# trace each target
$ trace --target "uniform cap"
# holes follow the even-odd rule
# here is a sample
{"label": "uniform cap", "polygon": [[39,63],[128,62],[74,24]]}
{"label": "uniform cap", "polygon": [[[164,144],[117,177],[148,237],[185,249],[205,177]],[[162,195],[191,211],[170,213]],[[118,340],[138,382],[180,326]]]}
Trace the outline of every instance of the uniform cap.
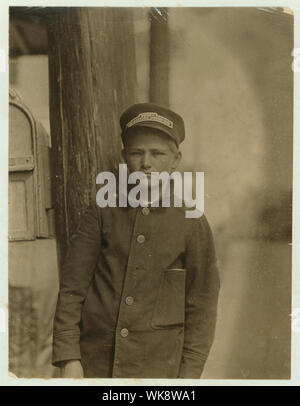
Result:
{"label": "uniform cap", "polygon": [[181,116],[166,107],[151,103],[139,103],[131,106],[123,112],[120,118],[120,123],[122,134],[121,134],[123,141],[127,134],[127,130],[133,127],[150,127],[162,131],[174,140],[177,146],[184,140],[185,136],[184,122]]}

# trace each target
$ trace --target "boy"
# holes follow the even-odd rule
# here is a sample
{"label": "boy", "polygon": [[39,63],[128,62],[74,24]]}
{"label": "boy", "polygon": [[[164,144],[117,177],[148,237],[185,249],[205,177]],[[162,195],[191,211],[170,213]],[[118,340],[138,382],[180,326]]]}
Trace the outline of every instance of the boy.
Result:
{"label": "boy", "polygon": [[[72,239],[62,271],[60,289],[54,325],[53,364],[61,367],[63,377],[143,378],[199,378],[201,374],[214,337],[219,281],[212,234],[205,216],[195,219],[185,218],[185,207],[109,207],[101,208],[95,203],[89,207]],[[149,103],[140,103],[132,106],[123,113],[120,119],[124,147],[122,154],[130,173],[141,170],[149,179],[152,172],[173,172],[180,162],[181,154],[178,148],[185,136],[183,119],[168,108]]]}

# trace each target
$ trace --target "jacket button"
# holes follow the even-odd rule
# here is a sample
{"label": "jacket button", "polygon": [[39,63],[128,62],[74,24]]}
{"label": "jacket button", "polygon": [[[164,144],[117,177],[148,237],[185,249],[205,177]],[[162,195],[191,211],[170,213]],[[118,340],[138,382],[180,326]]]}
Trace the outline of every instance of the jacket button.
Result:
{"label": "jacket button", "polygon": [[141,234],[142,235],[138,235],[137,238],[137,242],[141,244],[145,242],[145,236]]}
{"label": "jacket button", "polygon": [[125,338],[126,337],[128,336],[129,332],[127,328],[123,328],[120,332],[121,336]]}
{"label": "jacket button", "polygon": [[125,303],[130,306],[131,305],[134,303],[134,298],[131,296],[127,296],[125,299]]}
{"label": "jacket button", "polygon": [[142,210],[142,214],[146,216],[149,215],[150,211],[148,207],[143,207]]}

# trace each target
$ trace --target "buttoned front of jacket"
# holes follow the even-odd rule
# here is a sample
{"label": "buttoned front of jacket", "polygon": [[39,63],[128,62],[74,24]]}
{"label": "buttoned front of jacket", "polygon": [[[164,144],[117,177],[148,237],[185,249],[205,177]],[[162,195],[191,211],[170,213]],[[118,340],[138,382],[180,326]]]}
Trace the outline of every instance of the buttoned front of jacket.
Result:
{"label": "buttoned front of jacket", "polygon": [[53,363],[58,366],[60,361],[71,359],[81,359],[86,377],[164,378],[189,377],[199,378],[211,345],[214,333],[219,282],[212,235],[205,216],[198,219],[186,219],[183,208],[100,208],[94,205],[88,209],[72,239],[61,275],[61,285],[54,325]]}

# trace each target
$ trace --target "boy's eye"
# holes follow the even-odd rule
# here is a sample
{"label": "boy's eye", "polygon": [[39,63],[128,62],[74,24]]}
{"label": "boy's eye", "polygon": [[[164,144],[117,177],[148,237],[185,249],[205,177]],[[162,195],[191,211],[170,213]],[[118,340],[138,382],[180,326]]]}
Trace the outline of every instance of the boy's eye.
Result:
{"label": "boy's eye", "polygon": [[129,152],[129,154],[130,156],[134,156],[141,155],[141,152],[139,151],[133,151]]}
{"label": "boy's eye", "polygon": [[153,155],[157,156],[160,155],[165,155],[165,153],[159,151],[155,151],[154,153],[153,151]]}

